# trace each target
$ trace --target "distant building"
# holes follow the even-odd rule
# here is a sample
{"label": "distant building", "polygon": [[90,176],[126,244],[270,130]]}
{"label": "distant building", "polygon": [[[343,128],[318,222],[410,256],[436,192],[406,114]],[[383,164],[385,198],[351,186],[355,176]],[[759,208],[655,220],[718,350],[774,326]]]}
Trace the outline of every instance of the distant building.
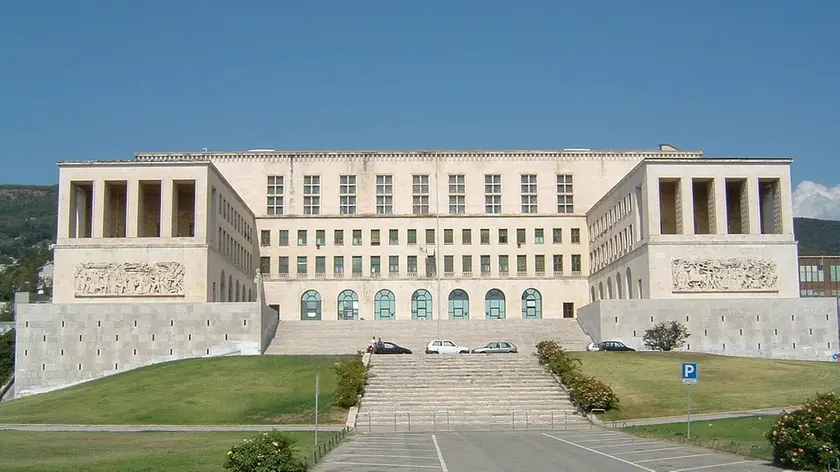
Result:
{"label": "distant building", "polygon": [[836,297],[840,296],[840,256],[801,256],[799,259],[799,270],[800,292],[800,297]]}
{"label": "distant building", "polygon": [[47,295],[51,293],[53,284],[54,262],[50,261],[39,267],[38,272],[37,293],[43,295]]}

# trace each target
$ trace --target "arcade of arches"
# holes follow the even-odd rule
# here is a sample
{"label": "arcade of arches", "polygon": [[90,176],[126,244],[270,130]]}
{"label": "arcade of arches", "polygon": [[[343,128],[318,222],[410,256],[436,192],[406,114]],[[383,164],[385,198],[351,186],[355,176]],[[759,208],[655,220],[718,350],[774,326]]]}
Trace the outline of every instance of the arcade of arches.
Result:
{"label": "arcade of arches", "polygon": [[607,277],[606,284],[602,281],[596,285],[592,285],[590,289],[590,302],[607,299],[626,299],[641,298],[642,292],[642,280],[638,279],[636,288],[633,287],[633,281],[631,269],[629,267],[624,270],[624,275],[619,271],[612,276]]}
{"label": "arcade of arches", "polygon": [[[396,320],[397,305],[395,295],[391,290],[383,289],[374,294],[373,306],[362,310],[362,315],[372,309],[374,320]],[[483,294],[484,319],[508,319],[506,294],[502,291],[494,288]],[[317,290],[309,289],[304,292],[300,299],[300,320],[323,320],[323,298]],[[337,320],[357,320],[360,316],[360,304],[358,294],[353,290],[348,289],[340,292],[337,298]],[[427,289],[417,289],[411,296],[411,320],[433,320],[433,297]],[[447,296],[449,319],[470,320],[470,297],[464,289],[454,289]],[[536,289],[528,288],[521,295],[521,319],[541,319],[543,315],[543,303],[542,294]],[[563,318],[574,318],[574,303],[563,303]]]}

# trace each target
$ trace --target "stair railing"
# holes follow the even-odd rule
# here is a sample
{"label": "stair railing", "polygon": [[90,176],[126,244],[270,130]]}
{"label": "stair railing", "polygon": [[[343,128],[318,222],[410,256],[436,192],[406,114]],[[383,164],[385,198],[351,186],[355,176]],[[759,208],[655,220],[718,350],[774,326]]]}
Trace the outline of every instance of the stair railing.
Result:
{"label": "stair railing", "polygon": [[357,414],[357,423],[358,425],[358,420],[360,415],[366,415],[368,420],[367,422],[368,424],[368,432],[371,432],[372,430],[372,426],[371,417],[370,413],[362,412],[358,413]]}
{"label": "stair railing", "polygon": [[[441,412],[446,414],[446,418],[447,430],[451,430],[450,421],[450,412],[448,411],[443,411]],[[437,431],[436,426],[436,417],[437,411],[433,411],[433,430]]]}
{"label": "stair railing", "polygon": [[408,431],[411,431],[411,413],[406,411],[402,412],[395,411],[394,414],[394,431],[397,431],[397,418],[398,414],[403,414],[407,416],[407,421]]}
{"label": "stair railing", "polygon": [[[512,410],[511,415],[512,430],[516,430],[516,426],[515,422],[517,410]],[[520,412],[524,412],[525,414],[525,424],[526,428],[524,429],[528,430],[529,428],[528,411],[526,410],[520,410]]]}

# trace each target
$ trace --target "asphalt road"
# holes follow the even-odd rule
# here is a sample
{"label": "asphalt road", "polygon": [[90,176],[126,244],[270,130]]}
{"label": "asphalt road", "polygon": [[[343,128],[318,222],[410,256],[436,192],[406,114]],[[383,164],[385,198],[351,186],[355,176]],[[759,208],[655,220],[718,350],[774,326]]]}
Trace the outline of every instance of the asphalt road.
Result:
{"label": "asphalt road", "polygon": [[763,462],[720,453],[711,450],[642,438],[619,432],[600,429],[594,429],[587,431],[458,432],[367,434],[356,434],[332,452],[315,468],[315,472],[383,472],[387,471],[424,472],[519,472],[524,471],[547,472],[691,472],[780,472],[781,470]]}

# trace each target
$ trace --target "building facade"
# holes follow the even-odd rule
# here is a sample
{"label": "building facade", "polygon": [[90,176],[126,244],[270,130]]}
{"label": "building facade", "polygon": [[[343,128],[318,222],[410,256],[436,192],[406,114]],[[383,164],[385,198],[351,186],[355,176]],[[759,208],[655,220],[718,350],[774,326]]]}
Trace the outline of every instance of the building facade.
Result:
{"label": "building facade", "polygon": [[801,297],[840,297],[840,256],[803,256],[799,258],[799,288]]}

